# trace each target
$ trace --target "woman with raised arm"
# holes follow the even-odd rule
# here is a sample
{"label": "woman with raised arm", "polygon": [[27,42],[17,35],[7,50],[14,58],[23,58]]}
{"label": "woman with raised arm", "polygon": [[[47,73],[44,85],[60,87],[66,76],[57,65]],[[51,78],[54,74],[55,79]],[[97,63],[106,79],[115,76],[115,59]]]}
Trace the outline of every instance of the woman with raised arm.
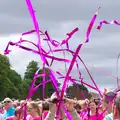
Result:
{"label": "woman with raised arm", "polygon": [[[59,103],[59,102],[58,98],[56,94],[53,94],[51,98],[51,102],[49,102],[49,110],[48,114],[45,119],[46,120],[56,120],[57,119],[58,120],[56,117],[57,106]],[[67,110],[70,114],[73,120],[81,120],[79,115],[75,109],[74,109],[73,105],[73,101],[64,97],[64,101],[63,99],[62,104],[64,104],[64,106],[65,106]],[[59,116],[59,120],[64,120],[68,120],[67,114],[66,116],[64,109],[63,110],[63,106],[61,106],[60,109],[59,114],[60,112]]]}

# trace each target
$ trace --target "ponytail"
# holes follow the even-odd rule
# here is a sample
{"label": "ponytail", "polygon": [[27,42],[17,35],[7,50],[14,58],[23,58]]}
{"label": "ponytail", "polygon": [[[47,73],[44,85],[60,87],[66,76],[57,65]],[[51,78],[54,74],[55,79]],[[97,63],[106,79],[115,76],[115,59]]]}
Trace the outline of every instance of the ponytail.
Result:
{"label": "ponytail", "polygon": [[90,108],[88,108],[88,113],[87,117],[88,115],[88,120],[89,120],[90,116]]}
{"label": "ponytail", "polygon": [[96,109],[96,120],[98,120],[98,106]]}

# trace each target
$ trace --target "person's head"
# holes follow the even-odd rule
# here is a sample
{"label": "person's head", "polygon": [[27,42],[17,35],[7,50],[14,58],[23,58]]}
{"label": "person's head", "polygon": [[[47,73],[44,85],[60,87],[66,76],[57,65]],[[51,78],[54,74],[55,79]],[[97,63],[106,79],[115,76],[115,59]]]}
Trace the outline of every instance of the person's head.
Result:
{"label": "person's head", "polygon": [[[57,112],[57,106],[58,106],[60,101],[61,91],[59,91],[59,96],[55,91],[55,94],[54,92],[48,101],[49,101],[49,111],[52,112],[50,111],[55,112]],[[69,112],[70,109],[69,108],[71,105],[71,101],[67,98],[66,97],[64,94],[62,101],[61,99],[62,104],[61,104],[59,114],[57,117],[60,119],[64,119],[66,117],[65,113],[64,108],[65,107]],[[64,105],[64,107],[62,105],[63,103]],[[72,99],[72,101],[73,101],[73,100]]]}
{"label": "person's head", "polygon": [[15,103],[13,103],[13,107],[16,108],[17,106],[17,104]]}
{"label": "person's head", "polygon": [[17,107],[15,110],[15,114],[14,114],[17,120],[19,120],[23,118],[24,116],[24,110],[20,108],[22,107]]}
{"label": "person's head", "polygon": [[18,106],[20,106],[20,102],[17,100],[15,100],[14,103],[15,104]]}
{"label": "person's head", "polygon": [[47,100],[43,102],[42,105],[42,112],[47,111],[49,111],[49,104],[48,100]]}
{"label": "person's head", "polygon": [[4,105],[6,110],[9,110],[12,106],[13,108],[13,101],[9,98],[5,98],[4,101]]}
{"label": "person's head", "polygon": [[37,103],[33,102],[29,102],[27,108],[29,114],[33,117],[41,116],[40,109]]}
{"label": "person's head", "polygon": [[15,100],[13,97],[12,101],[14,102]]}
{"label": "person's head", "polygon": [[120,120],[120,94],[118,94],[115,99],[114,102],[113,107],[113,111],[114,119],[118,119],[119,118]]}
{"label": "person's head", "polygon": [[[48,98],[48,101],[53,103],[56,104],[60,102],[60,97],[62,93],[60,90],[57,95],[57,92],[54,92],[51,96],[49,100]],[[62,102],[64,102],[66,98],[66,93],[63,97]]]}
{"label": "person's head", "polygon": [[[98,102],[97,104],[96,99],[91,99],[88,105],[88,120],[91,115],[96,115],[97,118],[98,116]],[[90,115],[90,113],[91,113],[91,114]]]}
{"label": "person's head", "polygon": [[97,109],[98,105],[95,99],[91,99],[93,100],[90,100],[88,107],[91,112],[91,113],[95,113],[96,114]]}
{"label": "person's head", "polygon": [[112,112],[112,104],[114,99],[116,95],[114,92],[109,92],[105,94],[104,93],[102,100],[101,99],[102,106],[104,107],[104,111],[106,108],[109,114],[110,113]]}
{"label": "person's head", "polygon": [[20,106],[24,106],[23,105],[25,102],[25,100],[21,100],[20,102]]}

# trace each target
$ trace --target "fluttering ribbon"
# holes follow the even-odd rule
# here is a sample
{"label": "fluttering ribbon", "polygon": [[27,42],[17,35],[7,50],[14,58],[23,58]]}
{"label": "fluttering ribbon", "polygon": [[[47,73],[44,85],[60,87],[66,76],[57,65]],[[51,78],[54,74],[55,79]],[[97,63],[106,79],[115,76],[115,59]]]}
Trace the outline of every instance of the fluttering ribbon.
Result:
{"label": "fluttering ribbon", "polygon": [[[22,34],[19,41],[17,42],[9,42],[4,52],[4,54],[8,54],[13,50],[9,50],[9,46],[15,46],[32,53],[39,55],[41,60],[42,60],[43,66],[43,73],[39,74],[40,67],[36,72],[33,79],[24,105],[25,110],[26,112],[26,105],[29,100],[34,94],[38,89],[41,86],[43,86],[43,101],[44,99],[44,92],[45,84],[49,83],[47,82],[52,82],[58,97],[60,98],[60,100],[56,114],[58,117],[59,113],[61,104],[62,105],[63,105],[61,101],[62,101],[64,94],[67,88],[67,84],[69,80],[74,84],[77,85],[76,82],[79,82],[99,92],[99,95],[102,97],[101,91],[99,89],[93,78],[88,69],[86,65],[82,59],[79,55],[79,53],[81,49],[84,44],[89,42],[91,32],[93,28],[100,8],[97,9],[99,10],[95,13],[90,22],[86,33],[86,38],[84,43],[83,44],[79,44],[75,52],[74,52],[70,49],[69,42],[69,41],[73,36],[79,30],[78,27],[74,29],[69,33],[67,33],[67,38],[59,42],[57,40],[53,40],[50,36],[47,31],[44,32],[39,29],[38,21],[37,21],[34,9],[33,8],[30,0],[26,0],[26,3],[34,26],[34,30],[32,30],[22,33]],[[67,63],[70,64],[65,76],[62,75],[59,71],[55,72],[55,71],[51,69],[51,67],[55,60],[56,61]],[[77,59],[77,57],[84,66],[88,74],[94,85],[94,87],[88,84],[83,81],[82,73],[80,71]],[[66,59],[64,53],[64,58],[55,57],[54,54],[54,52],[63,52],[63,53],[67,52],[71,53],[73,57],[72,60]],[[23,40],[22,36],[32,34],[35,33],[36,33],[38,40],[37,39],[37,44],[28,40]],[[58,81],[55,76],[56,73],[60,75],[60,77],[64,79],[61,95],[59,95]],[[70,75],[70,74],[72,71],[74,65],[76,65],[77,70],[79,74],[79,80],[73,79]],[[42,48],[40,36],[44,36],[43,40],[45,43],[46,41],[49,48],[49,49],[47,52],[46,50]],[[96,28],[100,29],[101,28],[103,23],[106,24],[113,24],[120,25],[120,23],[116,21],[110,22],[110,23],[106,21],[102,21],[98,27]],[[48,67],[50,72],[49,73],[50,80],[47,80],[45,79],[47,75],[45,71],[45,66],[47,66]],[[37,48],[37,50],[29,47],[23,46],[22,43],[29,43],[33,45],[33,46]],[[36,79],[40,77],[44,78],[43,79],[43,81],[36,86],[35,85]],[[73,120],[72,119],[67,112],[66,108],[63,106],[64,109],[69,119],[69,120]],[[60,46],[62,48],[63,45],[65,45],[65,49],[59,49]],[[24,120],[26,120],[26,113],[25,111]],[[48,59],[52,60],[50,64]],[[82,96],[85,97],[83,93],[82,92]],[[51,53],[52,55],[52,56],[50,55]],[[53,47],[54,49],[51,48]]]}
{"label": "fluttering ribbon", "polygon": [[[58,47],[64,45],[65,43],[68,51],[69,49],[69,45],[68,43],[70,39],[78,30],[78,28],[76,28],[71,32],[66,35],[68,35],[67,39],[64,40],[60,43],[55,40],[54,41],[52,40],[51,39],[47,32],[43,33],[43,32],[39,30],[38,22],[37,21],[33,8],[30,0],[26,0],[26,1],[28,8],[29,11],[32,18],[35,30],[33,30],[23,33],[22,36],[31,34],[35,32],[36,32],[38,39],[38,44],[36,44],[27,40],[23,40],[22,37],[21,37],[19,42],[13,43],[14,42],[9,42],[7,47],[6,48],[4,53],[6,54],[10,54],[8,53],[12,51],[8,49],[9,47],[9,45],[14,46],[18,46],[18,47],[23,49],[34,53],[40,55],[41,58],[44,65],[47,65],[49,67],[49,64],[46,58],[47,57],[55,60],[55,59],[59,61],[62,60],[62,59],[54,57],[49,55],[52,51],[53,54],[53,51],[48,43],[50,51],[48,52],[47,52],[42,48],[40,39],[40,35],[46,35],[47,39],[45,38],[44,40],[48,41],[46,42],[50,41],[50,42],[53,46]],[[62,92],[60,98],[61,100],[63,97],[64,93],[66,90],[66,86],[68,79],[68,77],[71,72],[73,67],[76,62],[76,58],[77,58],[81,48],[83,44],[80,44],[76,50],[77,51],[71,54],[73,54],[73,58],[70,64],[70,66],[65,77],[64,83],[62,88]],[[36,88],[34,88],[35,82],[37,78],[36,76],[38,76],[38,70],[35,75],[29,90],[29,95],[28,93],[27,99],[31,99],[30,98],[38,88],[38,87],[43,84],[39,84]],[[94,24],[97,16],[97,14],[95,14],[92,19],[88,28],[86,36],[86,40],[85,42],[86,44],[89,40],[89,37]],[[56,90],[56,92],[58,91],[57,80],[56,80],[54,75],[50,67],[50,73],[51,79]],[[27,42],[32,44],[39,49],[38,50],[38,51],[35,50],[21,45],[23,42]],[[59,114],[59,109],[61,105],[61,103],[60,101],[58,108],[57,115]],[[70,62],[69,60],[67,60],[63,59],[63,61],[66,62]],[[44,86],[45,79],[45,75],[42,76],[44,77],[43,86]],[[77,68],[78,69],[79,69],[78,64],[76,64]],[[81,76],[80,70],[79,73]],[[75,83],[74,81],[71,82]],[[57,52],[57,49],[56,50]]]}
{"label": "fluttering ribbon", "polygon": [[120,23],[118,21],[114,20],[110,22],[109,22],[105,20],[101,21],[99,25],[97,27],[98,31],[99,30],[102,28],[103,24],[107,24],[106,25],[110,24],[114,24],[118,26],[120,26]]}

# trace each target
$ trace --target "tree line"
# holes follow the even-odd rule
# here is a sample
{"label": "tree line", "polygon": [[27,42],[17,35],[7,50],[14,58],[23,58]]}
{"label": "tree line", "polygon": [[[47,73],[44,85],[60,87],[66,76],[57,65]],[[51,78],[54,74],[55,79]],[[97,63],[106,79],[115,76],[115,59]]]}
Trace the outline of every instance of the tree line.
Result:
{"label": "tree line", "polygon": [[[0,54],[0,101],[2,100],[6,97],[14,98],[15,99],[21,99],[21,100],[26,98],[28,91],[29,88],[32,82],[32,80],[36,71],[39,69],[39,63],[37,61],[33,61],[29,62],[26,68],[26,70],[24,74],[24,77],[20,77],[22,76],[14,70],[12,68],[8,57],[5,56]],[[68,87],[67,90],[67,96],[71,97],[69,98],[74,98],[76,97],[78,99],[83,99],[82,94],[83,91],[85,95],[88,99],[90,96],[90,94],[87,88],[83,85],[77,83],[77,86],[74,84]],[[50,97],[53,92],[55,92],[54,88],[51,81],[45,85],[44,94],[45,98]],[[36,98],[42,99],[42,85],[35,93],[32,99],[38,99]],[[45,68],[45,71],[47,75],[45,79],[48,80],[50,79],[49,75],[50,73],[48,68]],[[41,81],[42,83],[42,77],[38,77],[35,83],[35,85],[38,85]],[[43,70],[42,67],[39,71],[39,73],[43,73]],[[57,84],[60,86],[60,83]]]}

